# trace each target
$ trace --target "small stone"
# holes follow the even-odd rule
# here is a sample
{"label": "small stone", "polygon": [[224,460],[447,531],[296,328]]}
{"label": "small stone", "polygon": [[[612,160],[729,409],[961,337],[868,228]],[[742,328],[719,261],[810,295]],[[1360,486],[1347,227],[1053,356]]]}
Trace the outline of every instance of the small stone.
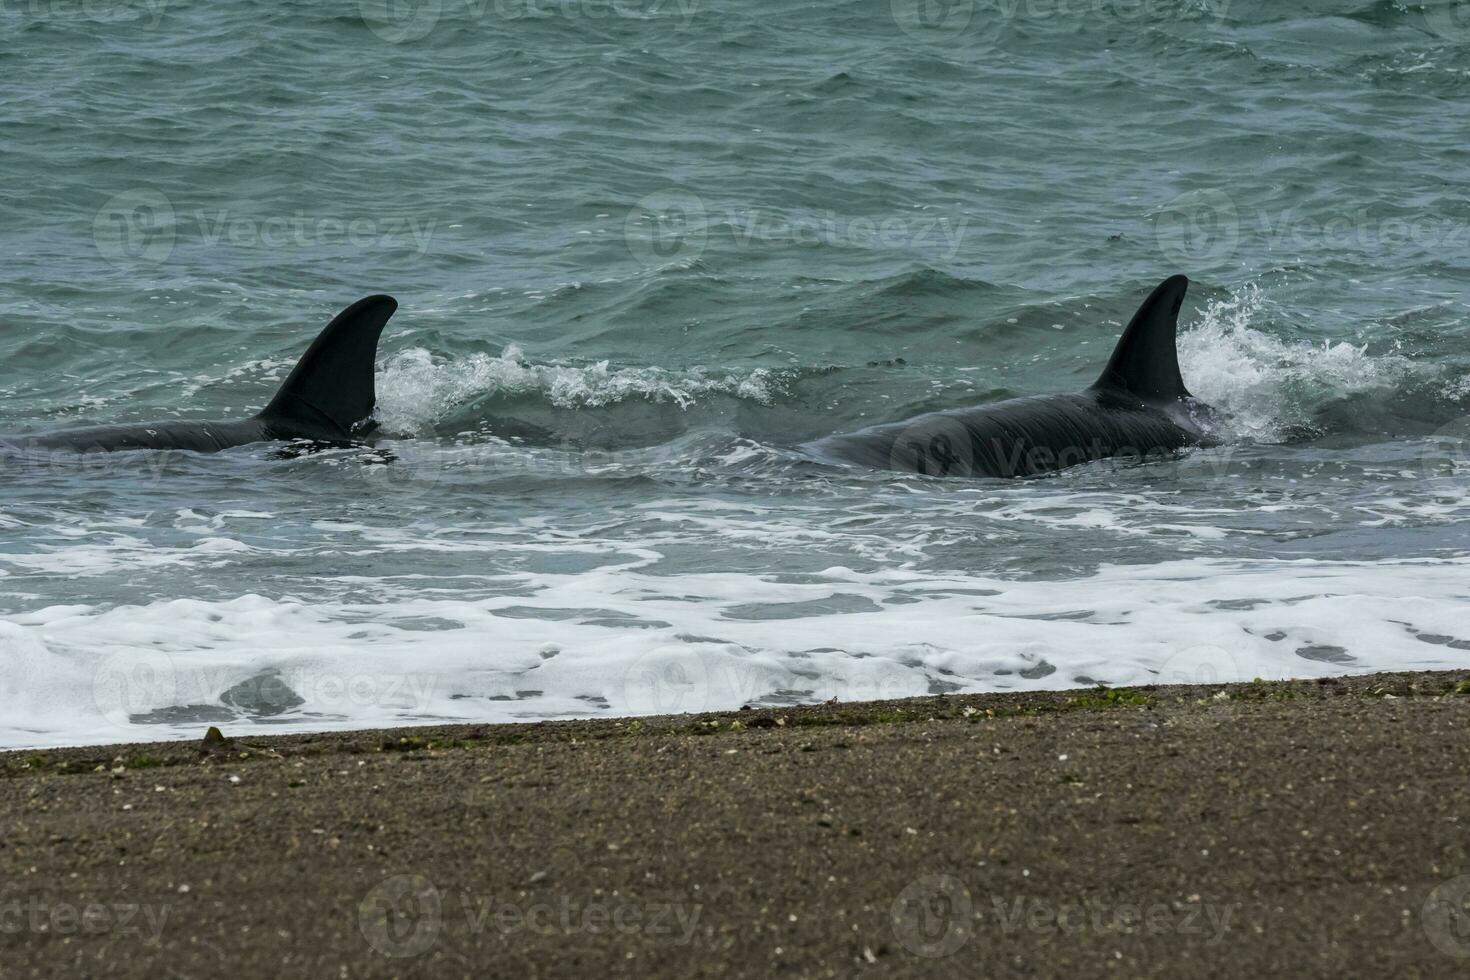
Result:
{"label": "small stone", "polygon": [[232,740],[226,738],[218,727],[211,726],[207,731],[200,745],[200,754],[224,754],[234,750],[234,744]]}

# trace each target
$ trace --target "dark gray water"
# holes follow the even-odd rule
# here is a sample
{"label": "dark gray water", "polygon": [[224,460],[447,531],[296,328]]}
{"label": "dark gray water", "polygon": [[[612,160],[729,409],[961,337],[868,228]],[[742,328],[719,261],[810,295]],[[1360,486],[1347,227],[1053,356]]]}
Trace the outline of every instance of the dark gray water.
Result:
{"label": "dark gray water", "polygon": [[[504,720],[977,690],[1470,665],[1466,566],[1470,548],[1470,334],[1465,305],[1470,272],[1470,5],[1323,2],[787,3],[618,0],[316,4],[16,1],[0,3],[0,242],[7,264],[0,300],[0,429],[248,415],[265,402],[320,325],[354,298],[383,290],[403,304],[382,342],[379,389],[392,452],[338,451],[281,462],[257,447],[223,453],[7,460],[0,514],[0,745],[185,735],[218,718],[302,728],[455,718]],[[1091,382],[1135,305],[1164,276],[1191,276],[1181,347],[1186,382],[1231,416],[1227,445],[1151,465],[1099,464],[1028,482],[946,481],[820,466],[792,450],[800,441],[878,421]]]}

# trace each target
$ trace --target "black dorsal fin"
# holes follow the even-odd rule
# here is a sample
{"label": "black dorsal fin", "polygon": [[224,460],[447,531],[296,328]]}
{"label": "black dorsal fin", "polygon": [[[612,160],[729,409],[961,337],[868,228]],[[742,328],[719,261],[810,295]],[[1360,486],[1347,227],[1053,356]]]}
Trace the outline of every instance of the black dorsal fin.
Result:
{"label": "black dorsal fin", "polygon": [[1143,399],[1167,400],[1191,397],[1183,383],[1178,363],[1176,344],[1177,320],[1189,282],[1184,275],[1174,275],[1154,289],[1135,314],[1120,338],[1104,371],[1092,387],[1096,389],[1120,389]]}
{"label": "black dorsal fin", "polygon": [[322,430],[325,434],[349,436],[372,414],[376,404],[374,368],[379,334],[398,307],[394,299],[384,294],[361,299],[338,314],[319,334],[285,380],[275,396],[258,417],[270,421],[294,423],[310,431]]}

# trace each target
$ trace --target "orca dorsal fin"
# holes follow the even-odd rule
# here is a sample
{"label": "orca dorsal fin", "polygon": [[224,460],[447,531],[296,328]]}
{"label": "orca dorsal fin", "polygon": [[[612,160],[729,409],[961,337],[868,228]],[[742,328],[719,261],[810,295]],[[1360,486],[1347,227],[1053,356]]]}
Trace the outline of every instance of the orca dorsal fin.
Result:
{"label": "orca dorsal fin", "polygon": [[1120,389],[1143,399],[1168,400],[1191,397],[1184,385],[1178,364],[1176,342],[1177,320],[1189,282],[1185,275],[1174,275],[1154,289],[1135,314],[1121,336],[1104,371],[1092,387],[1096,389]]}
{"label": "orca dorsal fin", "polygon": [[377,345],[382,330],[397,308],[397,303],[391,296],[375,295],[357,301],[337,315],[313,341],[259,417],[268,421],[292,423],[306,431],[350,437],[372,413],[376,404],[374,373]]}

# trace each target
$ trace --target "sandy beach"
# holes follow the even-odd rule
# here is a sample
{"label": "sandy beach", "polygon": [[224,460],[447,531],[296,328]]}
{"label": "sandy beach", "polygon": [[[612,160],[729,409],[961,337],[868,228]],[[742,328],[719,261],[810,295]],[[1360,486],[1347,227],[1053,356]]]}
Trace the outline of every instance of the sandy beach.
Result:
{"label": "sandy beach", "polygon": [[1372,675],[1337,680],[932,698],[688,716],[259,738],[227,729],[224,744],[168,742],[0,755],[0,956],[6,977],[707,976],[1454,976],[1470,967],[1470,684],[1462,673]]}

